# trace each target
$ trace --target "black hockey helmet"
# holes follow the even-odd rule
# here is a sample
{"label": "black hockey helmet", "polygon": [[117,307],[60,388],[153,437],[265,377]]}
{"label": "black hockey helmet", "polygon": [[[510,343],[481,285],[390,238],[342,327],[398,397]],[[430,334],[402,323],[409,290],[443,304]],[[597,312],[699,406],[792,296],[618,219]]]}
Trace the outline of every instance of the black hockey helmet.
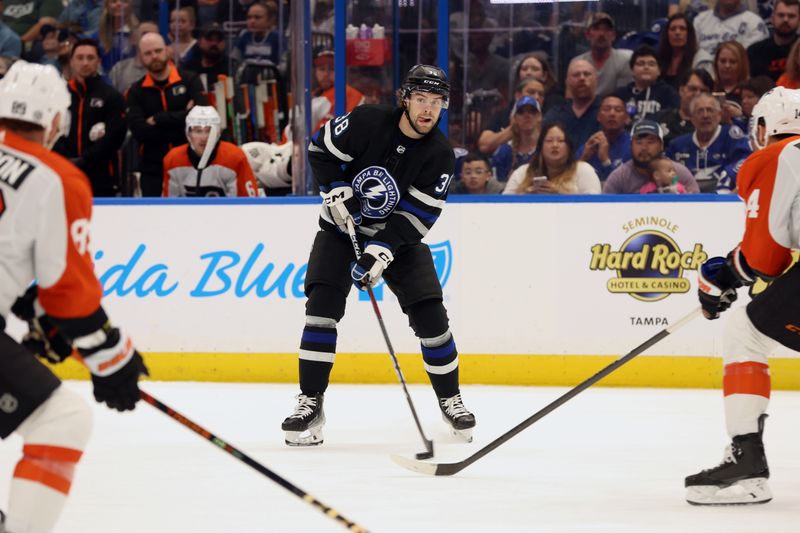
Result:
{"label": "black hockey helmet", "polygon": [[448,107],[450,87],[447,77],[443,70],[437,66],[421,64],[416,64],[409,70],[401,87],[403,99],[408,98],[413,91],[428,92],[443,96],[444,100],[444,110]]}

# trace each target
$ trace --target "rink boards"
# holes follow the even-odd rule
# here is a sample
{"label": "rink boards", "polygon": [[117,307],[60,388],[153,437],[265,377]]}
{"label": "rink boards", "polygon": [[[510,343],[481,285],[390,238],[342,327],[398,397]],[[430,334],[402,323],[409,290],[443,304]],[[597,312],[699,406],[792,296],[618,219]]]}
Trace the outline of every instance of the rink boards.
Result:
{"label": "rink boards", "polygon": [[[632,197],[484,198],[480,203],[452,198],[426,240],[433,254],[460,355],[462,383],[574,385],[696,307],[696,269],[708,256],[723,255],[739,241],[743,226],[743,205],[732,198],[701,195],[676,199]],[[187,380],[293,382],[297,379],[297,349],[304,320],[303,283],[309,249],[317,227],[318,199],[145,202],[132,200],[100,201],[96,207],[92,244],[96,270],[103,284],[110,316],[131,333],[141,351],[146,353],[154,379]],[[686,387],[715,387],[720,382],[723,320],[695,320],[604,381],[608,385]],[[341,327],[333,381],[359,383],[392,382],[396,380],[369,301],[353,289]],[[387,326],[408,381],[426,381],[415,339],[391,292],[381,286],[375,288]],[[772,361],[774,387],[800,389],[800,365],[794,352],[782,349]],[[64,376],[75,377],[84,373],[74,366],[59,370]],[[742,292],[737,306],[750,299]]]}

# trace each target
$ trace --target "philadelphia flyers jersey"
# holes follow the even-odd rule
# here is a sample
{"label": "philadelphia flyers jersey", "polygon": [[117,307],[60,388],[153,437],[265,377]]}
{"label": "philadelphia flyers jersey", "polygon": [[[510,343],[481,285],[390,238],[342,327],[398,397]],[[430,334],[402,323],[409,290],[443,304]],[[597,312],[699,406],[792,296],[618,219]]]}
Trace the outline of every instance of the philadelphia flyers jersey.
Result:
{"label": "philadelphia flyers jersey", "polygon": [[68,160],[36,143],[31,142],[9,131],[0,129],[0,317],[5,319],[14,301],[21,296],[35,279],[38,284],[39,301],[47,314],[57,318],[68,319],[73,325],[91,317],[92,322],[104,319],[105,315],[100,305],[102,290],[94,272],[89,249],[89,233],[92,210],[92,192],[88,178]]}
{"label": "philadelphia flyers jersey", "polygon": [[164,178],[163,197],[254,197],[258,195],[258,184],[245,154],[237,145],[224,141],[219,141],[206,166],[201,170],[197,169],[200,158],[188,144],[174,148],[165,156],[163,167]]}
{"label": "philadelphia flyers jersey", "polygon": [[[418,243],[426,235],[440,215],[445,203],[455,167],[454,153],[443,133],[436,127],[421,139],[413,139],[404,135],[398,126],[403,109],[384,105],[363,105],[326,123],[313,137],[309,147],[308,158],[321,191],[326,192],[342,182],[352,185],[355,195],[360,202],[363,221],[357,228],[358,232],[370,238],[387,244],[395,251],[400,245]],[[327,210],[323,205],[320,224],[325,230],[335,227]]]}
{"label": "philadelphia flyers jersey", "polygon": [[745,233],[740,247],[750,267],[757,272],[770,277],[779,276],[791,263],[791,249],[800,247],[800,137],[793,136],[755,152],[747,158],[738,173],[738,193],[746,205]]}

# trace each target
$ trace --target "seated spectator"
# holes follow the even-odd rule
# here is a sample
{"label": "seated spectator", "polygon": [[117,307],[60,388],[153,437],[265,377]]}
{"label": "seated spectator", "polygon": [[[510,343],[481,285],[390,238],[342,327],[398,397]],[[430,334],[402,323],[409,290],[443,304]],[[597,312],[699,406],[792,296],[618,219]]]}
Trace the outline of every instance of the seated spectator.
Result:
{"label": "seated spectator", "polygon": [[595,170],[602,183],[607,179],[610,173],[631,158],[630,137],[626,129],[630,120],[624,101],[615,95],[609,95],[602,99],[597,119],[601,129],[591,136],[576,152],[576,157],[590,164]]}
{"label": "seated spectator", "polygon": [[502,194],[600,194],[601,184],[593,168],[585,162],[576,160],[572,142],[565,126],[557,123],[545,125],[539,138],[535,155],[529,164],[520,167],[512,173]]}
{"label": "seated spectator", "polygon": [[279,44],[280,34],[276,31],[277,7],[273,1],[255,2],[250,5],[247,11],[247,29],[239,36],[230,55],[238,62],[248,61],[252,63],[278,66],[280,62],[279,51]]}
{"label": "seated spectator", "polygon": [[599,100],[597,96],[597,74],[595,69],[588,61],[576,58],[571,61],[567,71],[566,82],[567,90],[571,96],[564,103],[554,107],[546,113],[543,119],[544,123],[557,122],[562,123],[570,133],[571,141],[577,146],[584,144],[589,137],[598,129],[597,114],[599,107]]}
{"label": "seated spectator", "polygon": [[482,154],[476,153],[471,153],[463,158],[460,180],[455,183],[450,194],[501,194],[505,186],[494,178],[489,162]]}
{"label": "seated spectator", "polygon": [[[3,22],[2,17],[0,17],[0,56],[21,58],[22,46],[20,38],[10,27]],[[3,0],[0,0],[0,14],[3,14]]]}
{"label": "seated spectator", "polygon": [[57,20],[63,9],[62,0],[2,0],[0,4],[2,21],[20,38],[23,43],[30,43],[39,38],[41,28],[44,24],[57,25]]}
{"label": "seated spectator", "polygon": [[690,104],[693,98],[701,92],[711,93],[715,81],[705,69],[694,69],[680,79],[678,92],[680,100],[680,107],[664,109],[652,118],[660,124],[666,147],[678,136],[695,131],[691,121]]}
{"label": "seated spectator", "polygon": [[[626,162],[610,174],[603,187],[603,194],[638,194],[645,185],[651,181],[649,166],[652,161],[662,156],[663,148],[663,136],[658,123],[650,120],[644,120],[634,124],[631,133],[631,160]],[[675,164],[674,169],[679,181],[689,194],[699,192],[698,184],[688,169],[683,164]]]}
{"label": "seated spectator", "polygon": [[513,120],[513,109],[516,101],[525,96],[530,96],[536,99],[542,109],[544,98],[544,84],[540,81],[532,77],[528,77],[523,79],[516,87],[514,93],[514,99],[510,106],[506,109],[497,113],[489,120],[487,129],[482,131],[478,139],[477,145],[480,152],[486,154],[492,154],[498,147],[511,140],[511,128]]}
{"label": "seated spectator", "polygon": [[121,93],[125,94],[129,87],[134,83],[145,76],[147,71],[142,62],[141,55],[139,49],[139,42],[142,36],[148,33],[160,33],[156,23],[151,21],[142,21],[131,33],[129,39],[129,45],[134,52],[133,57],[121,60],[113,66],[107,77],[114,88]]}
{"label": "seated spectator", "polygon": [[258,195],[258,186],[247,157],[241,148],[234,144],[220,140],[220,118],[214,107],[197,105],[186,116],[186,137],[189,143],[171,149],[166,155],[163,162],[164,184],[163,197],[254,197]]}
{"label": "seated spectator", "polygon": [[656,51],[648,45],[642,45],[633,52],[630,60],[630,64],[633,75],[633,81],[627,86],[613,93],[618,96],[626,103],[626,107],[630,113],[635,109],[632,119],[636,121],[650,117],[663,109],[676,108],[681,104],[677,92],[670,86],[660,79],[660,72]]}
{"label": "seated spectator", "polygon": [[658,57],[662,80],[676,89],[678,88],[679,80],[684,78],[691,70],[701,68],[712,73],[713,65],[713,57],[707,52],[698,46],[694,27],[689,21],[688,17],[682,13],[678,13],[669,17],[666,28],[661,32],[658,48]]}
{"label": "seated spectator", "polygon": [[[746,52],[742,45],[733,41],[727,41],[720,44],[714,57],[714,75],[716,81],[714,91],[724,93],[726,100],[732,102],[740,103],[739,85],[750,77],[749,71],[750,67]],[[732,116],[737,116],[735,109],[731,108]],[[739,115],[741,110],[739,105]]]}
{"label": "seated spectator", "polygon": [[[313,53],[312,125],[314,126],[312,133],[316,133],[324,124],[335,116],[334,55],[333,50],[324,46],[318,46]],[[345,88],[345,109],[348,113],[358,106],[364,103],[365,99],[363,93],[346,83]]]}
{"label": "seated spectator", "polygon": [[796,0],[776,0],[771,18],[773,31],[772,36],[753,44],[747,48],[747,52],[750,65],[750,73],[752,77],[767,75],[775,82],[786,69],[787,58],[791,50],[793,44],[797,41],[800,22],[800,2]]}
{"label": "seated spectator", "polygon": [[757,15],[749,10],[742,4],[742,0],[718,0],[713,10],[705,11],[696,16],[693,23],[697,36],[699,46],[711,55],[715,54],[717,48],[720,43],[727,41],[737,41],[746,48],[755,43],[769,37],[769,33],[763,20]]}
{"label": "seated spectator", "polygon": [[491,161],[496,179],[501,182],[507,181],[509,174],[520,166],[529,162],[534,154],[541,126],[541,114],[539,101],[530,96],[524,96],[515,103],[512,114],[511,135],[511,140],[499,146],[492,156]]}
{"label": "seated spectator", "polygon": [[768,76],[763,75],[750,78],[740,85],[740,92],[744,122],[749,124],[749,120],[752,116],[752,109],[761,97],[764,94],[775,87],[775,82]]}
{"label": "seated spectator", "polygon": [[200,30],[197,44],[187,52],[181,67],[206,77],[206,83],[209,90],[218,79],[220,75],[228,75],[228,58],[225,52],[225,35],[219,23],[214,23]]}
{"label": "seated spectator", "polygon": [[59,25],[67,28],[81,35],[87,35],[99,31],[99,23],[102,11],[102,0],[69,0],[58,18]]}
{"label": "seated spectator", "polygon": [[129,0],[103,0],[103,7],[100,18],[98,32],[90,34],[89,37],[99,42],[101,47],[101,63],[103,75],[107,75],[115,64],[120,61],[133,56],[135,52],[130,44],[130,36],[134,28],[140,23],[133,13]]}
{"label": "seated spectator", "polygon": [[196,22],[194,9],[190,7],[181,7],[172,11],[170,15],[170,35],[171,45],[174,51],[173,55],[173,59],[178,66],[183,66],[183,63],[188,54],[194,49],[197,42],[194,36]]}
{"label": "seated spectator", "polygon": [[66,39],[67,35],[66,30],[59,30],[54,25],[48,24],[41,25],[41,54],[34,60],[37,64],[50,65],[60,72],[62,71],[62,66],[59,60],[60,50],[61,48],[60,43]]}
{"label": "seated spectator", "polygon": [[558,85],[558,82],[553,74],[550,66],[542,52],[533,52],[522,57],[518,62],[515,75],[515,83],[517,87],[521,81],[532,77],[540,81],[543,85],[544,91],[542,100],[540,100],[540,105],[544,114],[554,105],[559,104],[564,102],[564,97]]}
{"label": "seated spectator", "polygon": [[776,85],[791,89],[800,89],[800,39],[798,39],[792,47],[786,61],[786,70],[777,80]]}
{"label": "seated spectator", "polygon": [[664,156],[659,156],[652,160],[648,166],[648,173],[651,180],[640,189],[640,194],[665,193],[682,194],[687,192],[685,187],[680,183],[675,168],[674,162]]}
{"label": "seated spectator", "polygon": [[605,12],[596,12],[591,17],[584,35],[591,46],[591,51],[578,55],[575,59],[587,60],[595,69],[597,73],[597,95],[603,96],[627,85],[632,79],[630,64],[631,50],[614,49],[613,45],[617,36],[615,29],[614,19]]}
{"label": "seated spectator", "polygon": [[666,151],[668,157],[687,166],[695,177],[703,192],[731,193],[736,190],[736,175],[745,158],[751,153],[746,133],[736,125],[721,125],[722,116],[720,102],[713,96],[702,92],[692,100],[690,110],[695,130],[694,134],[685,134],[672,141]]}

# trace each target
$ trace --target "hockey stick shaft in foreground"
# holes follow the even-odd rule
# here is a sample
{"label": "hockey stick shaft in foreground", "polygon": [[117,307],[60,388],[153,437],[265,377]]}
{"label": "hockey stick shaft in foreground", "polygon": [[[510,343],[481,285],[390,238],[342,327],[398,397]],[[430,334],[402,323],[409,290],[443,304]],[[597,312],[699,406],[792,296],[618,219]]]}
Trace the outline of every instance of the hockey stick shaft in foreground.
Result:
{"label": "hockey stick shaft in foreground", "polygon": [[[417,428],[427,451],[416,455],[418,459],[433,457],[433,442],[426,437],[417,413],[407,388],[405,380],[382,317],[378,304],[371,287],[367,285],[367,291],[374,311],[376,316],[396,373],[401,384],[407,401],[413,416]],[[354,227],[352,219],[347,218],[347,227],[357,261],[361,256],[361,250]]]}
{"label": "hockey stick shaft in foreground", "polygon": [[698,307],[674,324],[664,329],[652,337],[575,387],[536,413],[462,461],[454,463],[428,463],[411,459],[397,455],[392,455],[392,460],[401,466],[410,470],[428,475],[447,476],[455,474],[477,461],[577,395],[616,370],[698,316],[702,309]]}
{"label": "hockey stick shaft in foreground", "polygon": [[367,529],[346,518],[330,507],[321,502],[306,492],[218,437],[144,391],[140,390],[141,399],[225,451],[270,479],[293,494],[315,507],[329,517],[335,520],[352,532],[367,533]]}

